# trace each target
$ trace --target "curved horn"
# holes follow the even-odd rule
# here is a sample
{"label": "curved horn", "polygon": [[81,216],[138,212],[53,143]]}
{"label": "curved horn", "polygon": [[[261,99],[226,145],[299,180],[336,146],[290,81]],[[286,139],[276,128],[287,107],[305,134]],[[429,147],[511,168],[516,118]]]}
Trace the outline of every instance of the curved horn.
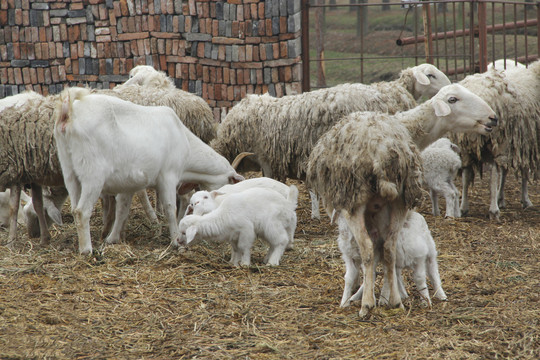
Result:
{"label": "curved horn", "polygon": [[233,168],[235,171],[242,160],[244,158],[251,155],[254,155],[254,153],[248,152],[243,152],[236,156],[231,165]]}

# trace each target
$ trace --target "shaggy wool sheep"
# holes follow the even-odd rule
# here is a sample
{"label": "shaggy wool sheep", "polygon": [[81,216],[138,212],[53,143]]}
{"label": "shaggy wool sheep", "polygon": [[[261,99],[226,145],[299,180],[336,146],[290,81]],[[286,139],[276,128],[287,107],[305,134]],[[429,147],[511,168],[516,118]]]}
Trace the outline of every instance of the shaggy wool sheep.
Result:
{"label": "shaggy wool sheep", "polygon": [[[382,82],[369,85],[361,84],[343,84],[330,88],[276,98],[267,95],[249,95],[232,108],[219,128],[217,138],[211,142],[211,146],[231,161],[239,152],[254,152],[253,160],[262,168],[264,176],[271,177],[284,182],[287,177],[295,179],[304,179],[307,161],[313,147],[318,139],[345,115],[355,111],[376,111],[393,113],[414,107],[417,99],[423,95],[432,97],[442,86],[451,84],[446,75],[429,63],[402,70],[399,79],[389,82]],[[311,209],[317,218],[318,204]]]}
{"label": "shaggy wool sheep", "polygon": [[356,112],[345,117],[319,140],[311,153],[307,168],[307,182],[323,199],[329,214],[335,209],[337,214],[343,218],[358,244],[365,269],[363,276],[364,289],[360,316],[364,317],[375,304],[373,269],[374,265],[374,245],[370,237],[381,238],[383,243],[383,263],[390,291],[387,301],[392,306],[402,306],[395,273],[397,235],[401,230],[406,217],[407,209],[412,209],[421,197],[421,163],[419,152],[448,131],[473,131],[483,134],[488,134],[497,123],[495,112],[480,98],[457,83],[444,87],[431,99],[413,109],[393,115],[371,112]]}
{"label": "shaggy wool sheep", "polygon": [[[179,225],[183,243],[189,244],[196,240],[206,239],[218,241],[227,241],[231,243],[232,248],[230,261],[234,266],[243,265],[249,266],[251,249],[257,236],[268,242],[270,248],[264,260],[268,265],[279,265],[280,260],[287,246],[291,241],[290,237],[295,231],[297,220],[295,211],[296,206],[291,199],[286,199],[276,191],[263,188],[252,188],[241,192],[228,194],[215,209],[203,215],[188,215],[180,221]],[[220,194],[216,192],[205,193],[207,200],[212,201]]]}
{"label": "shaggy wool sheep", "polygon": [[44,97],[36,93],[34,93],[16,106],[12,106],[4,109],[1,114],[2,120],[0,124],[0,187],[11,187],[11,203],[14,215],[11,220],[8,245],[14,244],[17,234],[17,215],[16,209],[20,201],[21,186],[25,184],[31,184],[33,205],[36,209],[41,229],[41,244],[47,244],[50,238],[43,209],[42,186],[63,186],[62,174],[56,151],[56,147],[53,137],[53,131],[54,123],[52,119],[55,109],[55,96]]}
{"label": "shaggy wool sheep", "polygon": [[496,69],[496,70],[503,71],[507,69],[511,69],[517,67],[525,68],[526,66],[523,64],[519,62],[513,60],[507,59],[499,59],[494,62],[488,64],[487,69],[487,70]]}
{"label": "shaggy wool sheep", "polygon": [[[442,287],[438,267],[436,246],[427,224],[423,216],[415,211],[409,210],[407,214],[404,224],[397,237],[396,254],[396,278],[401,299],[409,297],[403,281],[402,270],[408,268],[412,270],[413,280],[418,290],[431,308],[431,300],[426,282],[426,274],[429,279],[434,290],[434,297],[441,300],[446,300],[447,298]],[[362,264],[360,251],[356,242],[343,218],[338,218],[339,232],[338,245],[346,266],[345,285],[340,307],[348,307],[351,301],[362,299],[363,287],[359,287],[358,291],[352,296],[353,288],[358,287],[360,270],[365,271]],[[382,243],[379,238],[372,238],[375,253],[374,263],[376,267],[383,255]],[[380,302],[388,298],[390,290],[385,279],[380,297]]]}
{"label": "shaggy wool sheep", "polygon": [[504,181],[507,171],[514,170],[522,182],[521,202],[524,208],[532,206],[527,194],[527,184],[529,177],[529,171],[535,172],[540,167],[540,78],[531,65],[531,69],[521,68],[508,69],[504,72],[492,70],[481,74],[469,75],[459,83],[486,101],[496,112],[501,119],[501,124],[493,133],[485,137],[472,134],[454,134],[450,138],[461,150],[461,157],[463,166],[462,179],[463,183],[461,209],[462,215],[466,215],[469,210],[468,188],[473,180],[476,172],[481,173],[483,164],[491,164],[490,202],[489,213],[490,218],[499,220],[500,214],[500,207],[504,207]]}
{"label": "shaggy wool sheep", "polygon": [[438,196],[443,195],[446,201],[446,217],[461,217],[459,202],[459,192],[454,183],[457,173],[461,167],[461,160],[459,154],[459,148],[447,138],[440,138],[421,152],[421,158],[423,166],[424,181],[428,188],[432,205],[432,214],[439,217],[440,213],[438,202]]}

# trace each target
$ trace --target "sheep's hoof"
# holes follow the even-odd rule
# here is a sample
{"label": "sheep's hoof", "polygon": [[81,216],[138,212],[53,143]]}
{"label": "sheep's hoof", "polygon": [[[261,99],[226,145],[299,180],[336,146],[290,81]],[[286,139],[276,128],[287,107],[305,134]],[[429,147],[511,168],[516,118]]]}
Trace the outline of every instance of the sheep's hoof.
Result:
{"label": "sheep's hoof", "polygon": [[360,318],[365,318],[369,315],[370,311],[371,308],[367,306],[362,305],[361,310],[360,309],[359,314]]}
{"label": "sheep's hoof", "polygon": [[532,202],[528,201],[522,203],[523,209],[525,209],[529,208],[533,206]]}
{"label": "sheep's hoof", "polygon": [[491,220],[495,220],[496,222],[500,222],[500,211],[491,211],[490,209],[489,214],[490,221]]}

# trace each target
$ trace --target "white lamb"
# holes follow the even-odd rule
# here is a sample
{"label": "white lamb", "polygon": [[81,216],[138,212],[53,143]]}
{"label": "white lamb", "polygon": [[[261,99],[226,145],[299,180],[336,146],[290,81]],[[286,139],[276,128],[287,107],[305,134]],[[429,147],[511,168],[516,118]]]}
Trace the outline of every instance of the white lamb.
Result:
{"label": "white lamb", "polygon": [[226,160],[188,130],[178,118],[172,109],[165,107],[144,107],[106,95],[92,94],[87,89],[71,88],[62,92],[54,128],[54,133],[65,184],[68,190],[79,237],[79,252],[85,255],[92,252],[89,222],[93,207],[102,192],[111,195],[117,194],[116,220],[106,242],[113,243],[119,241],[121,231],[126,220],[133,194],[141,189],[156,188],[168,219],[172,246],[177,247],[180,235],[176,218],[176,188],[180,185],[190,188],[194,184],[200,184],[212,189],[243,180]]}
{"label": "white lamb", "polygon": [[[413,280],[419,292],[431,308],[431,301],[426,281],[426,274],[429,279],[434,291],[434,297],[441,300],[448,299],[442,288],[438,268],[436,246],[424,217],[417,212],[410,210],[407,214],[404,224],[397,237],[396,252],[396,279],[401,299],[409,297],[403,281],[402,270],[408,268],[412,270]],[[339,231],[338,244],[346,266],[345,285],[340,307],[348,307],[351,301],[361,299],[363,292],[362,285],[355,294],[351,296],[353,289],[360,284],[359,270],[365,271],[361,258],[360,250],[344,219],[339,217],[338,221]],[[383,254],[383,244],[376,231],[369,233],[374,243],[374,264],[378,264]],[[385,276],[380,298],[387,302],[390,294],[390,289]]]}
{"label": "white lamb", "polygon": [[[10,200],[11,190],[6,188],[6,191],[0,192],[0,227],[5,227],[5,228],[9,227],[10,223]],[[26,222],[25,215],[23,211],[23,207],[20,205],[18,209],[18,215],[17,219],[18,223],[23,224]],[[21,197],[24,202],[29,201],[31,198],[23,191],[21,191]]]}
{"label": "white lamb", "polygon": [[429,190],[432,206],[432,214],[439,217],[440,213],[438,202],[438,196],[442,194],[446,201],[446,217],[460,217],[461,213],[459,203],[459,192],[454,183],[458,170],[461,168],[461,159],[459,155],[459,148],[447,138],[441,138],[422,151],[421,156],[423,167],[424,180]]}
{"label": "white lamb", "polygon": [[230,242],[232,247],[230,263],[235,266],[242,265],[250,266],[250,252],[256,237],[260,237],[268,243],[270,248],[264,260],[268,265],[279,265],[280,260],[290,240],[290,234],[294,234],[297,220],[294,204],[275,191],[261,188],[253,188],[237,193],[230,194],[224,198],[217,208],[204,215],[188,215],[181,220],[179,226],[182,241],[188,245],[194,241],[204,239]]}

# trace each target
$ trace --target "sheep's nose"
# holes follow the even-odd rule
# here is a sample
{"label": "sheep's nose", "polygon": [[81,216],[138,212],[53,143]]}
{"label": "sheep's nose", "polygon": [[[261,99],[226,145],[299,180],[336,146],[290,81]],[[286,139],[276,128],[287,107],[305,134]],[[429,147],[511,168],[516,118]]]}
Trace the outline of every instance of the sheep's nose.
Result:
{"label": "sheep's nose", "polygon": [[490,121],[491,119],[490,126],[496,126],[498,123],[498,118],[496,115],[494,116],[489,117]]}

